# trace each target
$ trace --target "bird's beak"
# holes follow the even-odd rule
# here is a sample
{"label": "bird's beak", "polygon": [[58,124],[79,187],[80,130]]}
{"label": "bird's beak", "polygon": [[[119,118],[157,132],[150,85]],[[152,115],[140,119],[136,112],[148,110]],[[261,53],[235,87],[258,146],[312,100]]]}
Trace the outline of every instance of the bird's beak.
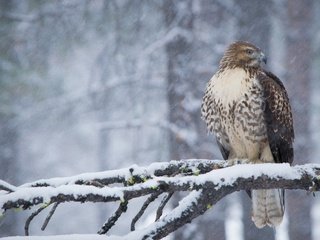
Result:
{"label": "bird's beak", "polygon": [[265,63],[266,65],[267,63],[267,58],[264,53],[261,52],[260,55],[260,61]]}

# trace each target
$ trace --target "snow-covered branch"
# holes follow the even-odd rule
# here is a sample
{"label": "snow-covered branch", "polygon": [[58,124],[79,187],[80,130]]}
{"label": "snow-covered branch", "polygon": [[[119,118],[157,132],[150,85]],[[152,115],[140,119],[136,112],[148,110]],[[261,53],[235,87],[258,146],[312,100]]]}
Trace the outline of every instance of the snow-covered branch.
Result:
{"label": "snow-covered branch", "polygon": [[[40,180],[15,187],[0,180],[0,207],[3,213],[9,209],[16,208],[27,209],[36,205],[40,208],[29,218],[30,222],[41,210],[54,203],[57,208],[57,203],[72,202],[104,202],[119,201],[119,209],[110,217],[99,232],[104,234],[117,222],[119,218],[127,209],[130,200],[144,196],[150,195],[140,211],[132,221],[131,228],[132,232],[127,235],[131,239],[160,239],[201,215],[225,196],[233,192],[241,190],[282,188],[287,189],[302,189],[313,192],[320,190],[320,165],[298,165],[292,167],[288,164],[248,164],[228,166],[225,161],[213,160],[183,160],[177,161],[154,163],[146,167],[140,167],[136,165],[123,169],[93,173],[87,173],[71,177],[47,179]],[[158,209],[156,221],[145,229],[135,229],[135,225],[150,203],[163,194],[165,195]],[[179,204],[175,209],[162,217],[162,210],[174,192],[190,192]],[[26,234],[29,228],[26,224]]]}

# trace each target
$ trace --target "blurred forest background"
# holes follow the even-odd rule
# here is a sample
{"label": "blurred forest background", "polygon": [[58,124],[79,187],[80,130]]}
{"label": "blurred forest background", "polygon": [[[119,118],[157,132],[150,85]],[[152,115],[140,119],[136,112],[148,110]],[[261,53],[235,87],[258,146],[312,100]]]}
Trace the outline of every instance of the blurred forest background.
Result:
{"label": "blurred forest background", "polygon": [[[216,70],[224,50],[232,42],[239,39],[253,42],[268,55],[268,68],[282,79],[288,91],[293,107],[296,134],[295,147],[295,164],[320,161],[320,80],[320,1],[310,0],[173,0],[68,0],[64,1],[18,0],[0,0],[0,178],[14,184],[20,184],[37,179],[72,175],[84,172],[105,170],[126,167],[133,164],[146,165],[156,161],[168,161],[172,159],[199,158],[222,159],[213,138],[207,135],[205,125],[200,118],[200,105],[206,84]],[[274,239],[283,240],[320,239],[320,198],[309,195],[302,191],[287,191],[287,217],[275,237],[272,229],[257,230],[251,221],[251,202],[245,193],[234,194],[222,201],[209,212],[170,236],[169,239],[218,240],[270,240]],[[30,234],[95,233],[114,210],[115,205],[95,204],[68,204],[58,208],[46,231],[41,233],[40,227],[45,215],[32,224]],[[0,222],[0,236],[22,235],[27,214],[20,212],[9,212]],[[112,234],[128,232],[128,222],[123,218]],[[141,222],[140,226],[151,219],[146,218]]]}

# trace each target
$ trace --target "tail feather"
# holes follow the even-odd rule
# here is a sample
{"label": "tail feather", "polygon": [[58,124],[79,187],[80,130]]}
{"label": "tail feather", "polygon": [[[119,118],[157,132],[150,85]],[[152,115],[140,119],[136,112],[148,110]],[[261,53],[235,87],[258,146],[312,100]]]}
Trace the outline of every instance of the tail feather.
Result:
{"label": "tail feather", "polygon": [[279,226],[282,221],[284,213],[284,191],[280,189],[270,189],[266,190],[252,190],[252,198],[253,210],[252,219],[255,224],[259,229],[267,225],[272,226]]}

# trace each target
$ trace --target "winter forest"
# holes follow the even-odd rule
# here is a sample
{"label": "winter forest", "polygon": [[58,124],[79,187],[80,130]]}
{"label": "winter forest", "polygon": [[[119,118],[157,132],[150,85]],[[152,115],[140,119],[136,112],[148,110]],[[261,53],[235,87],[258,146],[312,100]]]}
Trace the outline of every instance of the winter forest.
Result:
{"label": "winter forest", "polygon": [[[159,162],[186,159],[223,159],[212,135],[208,135],[206,127],[200,116],[200,107],[206,84],[217,69],[220,58],[228,45],[237,40],[249,41],[260,47],[268,57],[267,67],[282,80],[288,92],[293,110],[295,134],[294,149],[295,153],[294,164],[319,163],[320,155],[319,141],[320,133],[320,1],[310,0],[142,0],[23,0],[0,0],[0,179],[16,186],[42,179],[73,176],[77,174],[127,168],[134,165],[145,166]],[[226,196],[204,214],[170,234],[166,239],[207,240],[283,240],[320,239],[320,202],[319,193],[312,194],[302,190],[286,190],[286,218],[278,229],[267,228],[257,229],[251,220],[251,202],[245,191],[238,191]],[[45,210],[31,222],[29,235],[95,234],[118,207],[118,202],[102,203],[70,203],[60,204],[44,232],[41,226],[49,210]],[[25,221],[35,209],[23,211],[8,210],[0,220],[0,237],[23,236]],[[130,222],[147,198],[143,197],[131,201],[127,210],[107,235],[123,235],[130,232]],[[138,229],[154,221],[154,212],[161,201],[159,197],[135,225]],[[169,212],[186,194],[173,194],[164,211]]]}

